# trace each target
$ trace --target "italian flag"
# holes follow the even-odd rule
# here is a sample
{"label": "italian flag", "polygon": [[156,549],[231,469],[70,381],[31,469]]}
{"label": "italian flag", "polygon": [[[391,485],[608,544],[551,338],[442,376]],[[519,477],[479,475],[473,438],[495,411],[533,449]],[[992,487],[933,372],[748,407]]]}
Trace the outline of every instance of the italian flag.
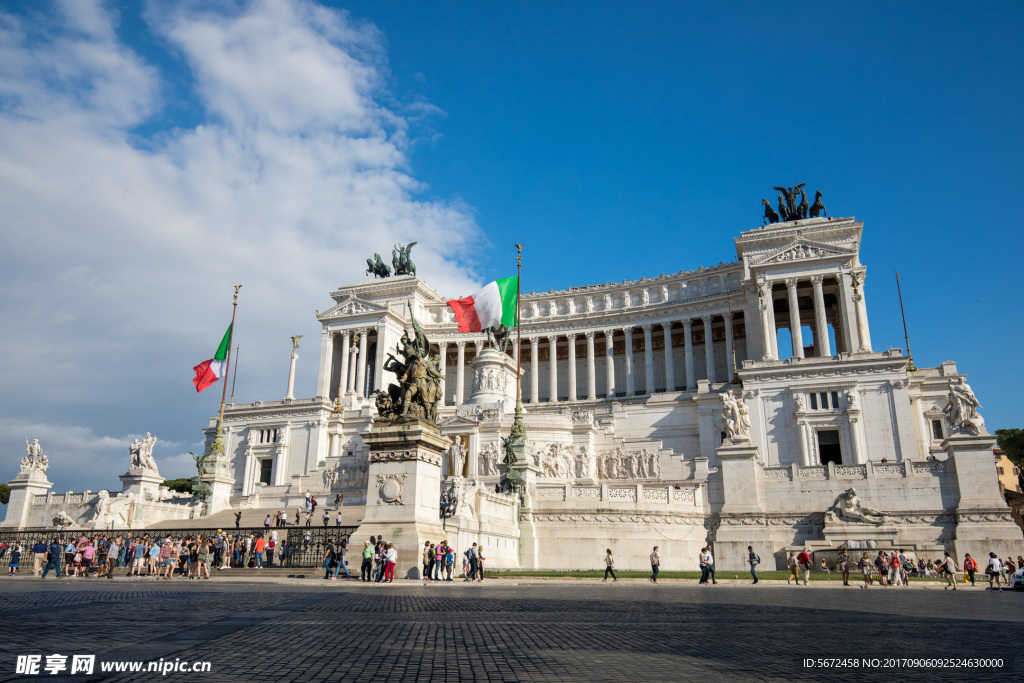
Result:
{"label": "italian flag", "polygon": [[194,367],[195,376],[193,380],[198,393],[213,384],[226,373],[227,357],[231,341],[232,328],[230,324],[223,337],[213,358],[202,362]]}
{"label": "italian flag", "polygon": [[493,281],[470,296],[462,299],[450,300],[446,303],[454,312],[460,332],[478,332],[501,323],[511,328],[517,326],[518,314],[518,303],[517,299],[518,277],[514,276]]}

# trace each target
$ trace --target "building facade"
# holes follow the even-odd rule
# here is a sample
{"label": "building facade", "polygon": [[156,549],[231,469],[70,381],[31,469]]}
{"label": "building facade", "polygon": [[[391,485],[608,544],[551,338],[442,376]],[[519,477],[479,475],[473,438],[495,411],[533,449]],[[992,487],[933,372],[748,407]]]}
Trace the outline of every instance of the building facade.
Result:
{"label": "building facade", "polygon": [[[1024,553],[1024,541],[1001,497],[993,461],[994,442],[977,414],[969,421],[952,409],[970,390],[954,362],[916,369],[900,349],[873,349],[866,297],[866,269],[858,259],[864,224],[851,218],[812,218],[745,231],[734,239],[736,260],[693,271],[521,296],[521,339],[507,350],[519,364],[531,457],[538,470],[536,490],[522,500],[511,502],[493,491],[500,479],[501,439],[512,427],[511,401],[494,398],[514,396],[514,380],[485,361],[486,335],[459,333],[445,298],[414,276],[387,277],[341,287],[330,294],[334,305],[315,313],[321,324],[317,384],[310,398],[292,398],[293,373],[286,398],[226,407],[223,438],[234,473],[231,507],[292,509],[310,491],[327,499],[342,491],[348,504],[383,505],[382,490],[368,478],[374,392],[396,381],[386,362],[415,317],[427,334],[444,380],[438,424],[458,453],[442,461],[442,479],[459,483],[463,504],[453,526],[457,543],[482,542],[491,550],[492,565],[540,568],[599,567],[606,548],[614,548],[620,567],[641,567],[655,544],[668,567],[693,568],[700,548],[711,543],[723,568],[743,568],[747,545],[753,545],[768,567],[794,549],[904,548],[933,559],[943,551]],[[212,442],[214,419],[205,431]]]}

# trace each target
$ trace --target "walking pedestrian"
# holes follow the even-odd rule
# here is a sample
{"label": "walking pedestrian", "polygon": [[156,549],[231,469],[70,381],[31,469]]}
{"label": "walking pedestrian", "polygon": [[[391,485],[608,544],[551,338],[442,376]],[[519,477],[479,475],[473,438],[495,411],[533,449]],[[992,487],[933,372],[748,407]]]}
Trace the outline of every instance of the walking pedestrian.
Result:
{"label": "walking pedestrian", "polygon": [[424,580],[431,580],[430,570],[433,560],[432,544],[428,541],[426,541],[421,555],[422,567],[422,573],[421,575]]}
{"label": "walking pedestrian", "polygon": [[47,555],[48,545],[43,539],[39,539],[32,548],[33,558],[33,572],[36,577],[41,575],[43,565],[47,562]]}
{"label": "walking pedestrian", "polygon": [[971,585],[975,587],[975,575],[977,568],[977,562],[973,559],[969,553],[965,553],[963,564],[963,567],[969,578]]}
{"label": "walking pedestrian", "polygon": [[607,549],[605,559],[606,568],[603,581],[606,582],[609,575],[613,578],[613,582],[617,582],[617,578],[614,572],[614,559],[611,549]]}
{"label": "walking pedestrian", "polygon": [[797,561],[800,569],[803,575],[803,585],[808,585],[808,582],[812,564],[812,560],[810,555],[805,548],[797,557]]}
{"label": "walking pedestrian", "polygon": [[[711,580],[712,584],[717,584],[717,581],[715,577],[714,560],[711,546],[707,546],[704,551],[703,556],[703,560],[707,568],[707,573]],[[707,582],[705,579],[705,585]]]}
{"label": "walking pedestrian", "polygon": [[944,552],[943,570],[946,576],[947,584],[946,588],[947,590],[951,585],[954,591],[957,589],[955,576],[958,569],[954,560],[949,552]]}
{"label": "walking pedestrian", "polygon": [[475,541],[467,552],[467,556],[469,561],[469,573],[465,580],[471,582],[475,579],[477,572],[477,563],[478,559],[477,552],[477,544]]}
{"label": "walking pedestrian", "polygon": [[478,557],[477,562],[477,570],[476,577],[479,582],[484,582],[484,577],[485,563],[486,559],[483,546],[482,545],[478,547],[477,553]]}
{"label": "walking pedestrian", "polygon": [[787,586],[794,582],[799,586],[798,565],[795,551],[790,551],[786,561],[790,573],[787,579]]}
{"label": "walking pedestrian", "polygon": [[325,572],[324,580],[329,580],[333,579],[332,574],[332,569],[336,566],[335,551],[335,547],[329,538],[325,548],[325,554],[323,560],[323,565]]}
{"label": "walking pedestrian", "polygon": [[1000,584],[1002,565],[995,552],[990,552],[987,566],[985,571],[988,576],[989,582],[989,586],[988,590],[994,590],[999,589]]}
{"label": "walking pedestrian", "polygon": [[342,513],[338,510],[336,517],[336,527],[341,527],[342,525],[343,518],[342,517]]}
{"label": "walking pedestrian", "polygon": [[653,583],[657,583],[657,577],[660,570],[660,556],[658,552],[659,547],[654,545],[650,558],[652,573],[650,580]]}
{"label": "walking pedestrian", "polygon": [[51,567],[55,570],[56,578],[61,578],[60,559],[63,553],[63,550],[58,537],[54,536],[50,544],[47,548],[45,555],[47,560],[42,572],[42,577],[44,580]]}
{"label": "walking pedestrian", "polygon": [[748,562],[750,566],[750,573],[753,578],[753,584],[758,583],[758,578],[756,573],[756,569],[760,562],[760,558],[753,550],[752,546],[748,546]]}

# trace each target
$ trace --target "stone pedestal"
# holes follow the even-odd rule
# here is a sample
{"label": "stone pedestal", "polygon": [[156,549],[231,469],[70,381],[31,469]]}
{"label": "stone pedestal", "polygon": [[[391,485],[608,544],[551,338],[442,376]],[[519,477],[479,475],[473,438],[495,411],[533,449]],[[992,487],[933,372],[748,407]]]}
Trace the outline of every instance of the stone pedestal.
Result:
{"label": "stone pedestal", "polygon": [[421,578],[421,556],[425,541],[437,543],[445,538],[439,514],[442,452],[451,445],[451,441],[441,435],[436,426],[419,419],[404,423],[376,425],[364,438],[370,449],[365,513],[361,525],[351,539],[353,551],[361,551],[364,541],[377,534],[395,545],[398,555],[395,578]]}
{"label": "stone pedestal", "polygon": [[0,526],[12,528],[23,528],[27,526],[34,497],[38,495],[45,495],[53,485],[38,469],[29,474],[22,474],[7,483],[10,487],[10,493],[5,520]]}
{"label": "stone pedestal", "polygon": [[473,390],[467,404],[485,404],[502,403],[506,412],[511,413],[515,407],[516,381],[516,363],[510,356],[492,348],[485,348],[470,364],[473,371]]}
{"label": "stone pedestal", "polygon": [[135,495],[138,501],[153,501],[159,499],[158,490],[164,479],[156,471],[139,467],[129,469],[125,474],[118,476],[122,483],[122,493]]}
{"label": "stone pedestal", "polygon": [[1000,494],[993,453],[997,438],[989,434],[975,435],[956,434],[950,436],[941,443],[954,467],[959,499],[957,506],[954,554],[958,563],[962,562],[965,553],[970,553],[983,567],[989,552],[996,552],[1000,558],[1024,554],[1024,538],[1019,527],[1013,522],[1010,509]]}
{"label": "stone pedestal", "polygon": [[730,571],[749,571],[747,546],[752,546],[762,559],[762,566],[767,568],[773,545],[760,500],[758,483],[760,477],[757,447],[748,441],[734,443],[727,441],[716,450],[720,463],[724,499],[715,536],[714,551],[717,568]]}

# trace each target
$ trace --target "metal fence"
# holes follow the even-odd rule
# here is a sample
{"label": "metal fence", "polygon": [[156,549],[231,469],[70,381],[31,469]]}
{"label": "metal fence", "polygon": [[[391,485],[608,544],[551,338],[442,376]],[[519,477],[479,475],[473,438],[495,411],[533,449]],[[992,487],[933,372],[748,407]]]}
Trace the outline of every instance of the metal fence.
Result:
{"label": "metal fence", "polygon": [[[290,568],[309,568],[321,566],[327,543],[332,542],[336,545],[343,540],[347,541],[358,527],[344,526],[310,527],[282,527],[268,529],[261,527],[231,528],[224,529],[223,533],[230,540],[252,536],[269,540],[272,531],[276,531],[279,539],[272,565]],[[0,531],[0,544],[7,543],[8,547],[0,560],[0,566],[8,566],[15,544],[22,544],[22,568],[31,567],[32,546],[40,540],[49,543],[55,536],[63,546],[84,536],[91,539],[98,537],[107,538],[124,537],[156,539],[169,538],[177,540],[186,537],[214,538],[218,532],[217,528],[192,528],[117,530],[113,531],[67,530],[42,529],[18,531]],[[282,542],[285,549],[284,558],[280,554]]]}

